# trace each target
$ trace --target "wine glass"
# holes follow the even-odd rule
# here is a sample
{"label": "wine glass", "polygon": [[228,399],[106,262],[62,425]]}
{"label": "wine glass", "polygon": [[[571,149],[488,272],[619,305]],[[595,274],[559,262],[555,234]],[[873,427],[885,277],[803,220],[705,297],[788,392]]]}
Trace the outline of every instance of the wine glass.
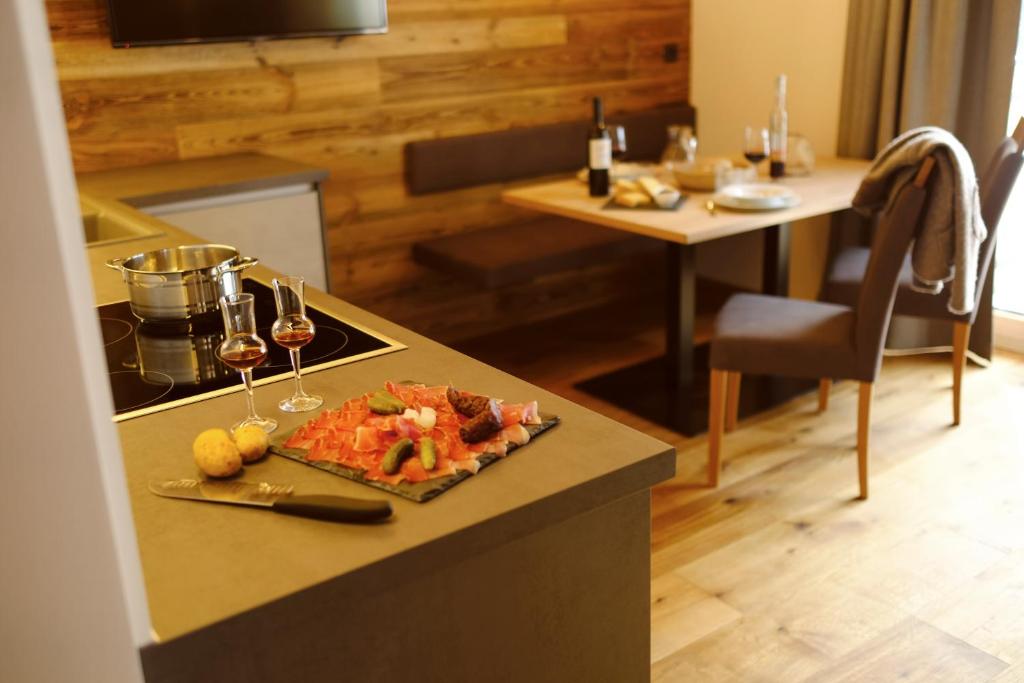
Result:
{"label": "wine glass", "polygon": [[755,167],[769,155],[769,133],[767,129],[763,127],[747,126],[745,129],[743,154],[748,161]]}
{"label": "wine glass", "polygon": [[248,415],[231,427],[233,432],[242,426],[255,425],[270,433],[278,427],[275,420],[258,416],[255,410],[253,392],[252,369],[264,362],[268,353],[268,346],[256,333],[256,327],[254,311],[254,295],[247,293],[223,295],[220,300],[220,306],[223,317],[226,337],[216,351],[223,363],[241,372],[246,391]]}
{"label": "wine glass", "polygon": [[304,281],[303,277],[287,276],[272,280],[278,316],[272,328],[272,337],[277,344],[289,350],[295,381],[295,393],[290,397],[279,402],[279,408],[286,412],[303,412],[313,410],[323,404],[323,397],[306,394],[302,388],[300,366],[300,349],[311,341],[315,334],[315,324],[305,315],[304,294]]}
{"label": "wine glass", "polygon": [[611,125],[606,127],[611,139],[612,147],[612,158],[618,162],[624,160],[627,150],[626,130],[624,126],[620,125]]}

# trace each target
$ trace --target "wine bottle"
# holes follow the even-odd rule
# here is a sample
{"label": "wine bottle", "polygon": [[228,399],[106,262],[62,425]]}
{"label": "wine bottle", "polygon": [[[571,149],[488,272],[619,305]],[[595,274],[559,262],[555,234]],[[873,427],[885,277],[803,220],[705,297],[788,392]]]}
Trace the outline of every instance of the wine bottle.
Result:
{"label": "wine bottle", "polygon": [[612,148],[611,139],[604,121],[603,103],[601,97],[594,97],[593,102],[593,110],[594,120],[589,135],[589,157],[588,164],[589,190],[590,196],[600,197],[609,195],[609,179],[612,155]]}
{"label": "wine bottle", "polygon": [[785,107],[786,85],[786,76],[782,74],[777,77],[775,82],[776,96],[776,102],[770,116],[769,128],[770,142],[770,177],[775,178],[782,178],[785,174],[785,166],[787,158],[788,126],[788,117]]}

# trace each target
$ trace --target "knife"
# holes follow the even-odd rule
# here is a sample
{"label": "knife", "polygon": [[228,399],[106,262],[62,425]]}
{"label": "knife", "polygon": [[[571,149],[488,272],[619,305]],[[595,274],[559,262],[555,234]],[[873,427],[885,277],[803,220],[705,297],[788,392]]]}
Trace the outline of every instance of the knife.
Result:
{"label": "knife", "polygon": [[237,481],[228,482],[182,479],[163,481],[151,481],[148,486],[151,492],[160,496],[210,502],[244,505],[266,508],[279,513],[322,520],[354,523],[378,521],[390,517],[393,509],[387,500],[367,500],[328,495],[293,495],[294,486],[286,485],[275,485],[264,482],[254,483]]}

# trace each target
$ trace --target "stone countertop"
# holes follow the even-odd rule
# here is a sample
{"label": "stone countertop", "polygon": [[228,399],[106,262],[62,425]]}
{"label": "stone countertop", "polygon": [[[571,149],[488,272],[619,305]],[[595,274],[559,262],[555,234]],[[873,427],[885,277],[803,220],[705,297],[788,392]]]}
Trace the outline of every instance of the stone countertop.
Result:
{"label": "stone countertop", "polygon": [[76,178],[80,193],[98,200],[118,200],[134,207],[142,207],[221,195],[255,191],[291,185],[320,183],[330,174],[324,169],[277,157],[252,153],[230,155],[170,162],[80,174]]}
{"label": "stone countertop", "polygon": [[[448,383],[515,402],[537,399],[543,411],[561,416],[562,424],[519,451],[426,504],[414,503],[275,455],[245,469],[242,480],[294,484],[297,492],[390,499],[395,511],[394,519],[382,525],[362,526],[327,523],[232,506],[201,504],[157,497],[146,489],[149,479],[193,478],[198,474],[191,455],[191,442],[202,429],[228,426],[244,413],[244,397],[238,392],[122,422],[118,426],[154,633],[162,642],[326,584],[354,591],[380,590],[410,574],[430,572],[650,487],[674,475],[674,448],[324,293],[309,289],[308,301],[325,311],[396,339],[408,349],[304,376],[306,389],[326,397],[325,407],[336,407],[349,398],[380,387],[385,380],[415,380],[430,384]],[[200,243],[201,239],[114,201],[131,192],[82,190],[135,220],[146,221],[162,235],[88,248],[96,305],[128,298],[119,274],[102,265],[106,259],[179,244]],[[282,431],[290,430],[311,416],[280,413],[275,404],[292,389],[286,380],[255,389],[257,410],[278,419]],[[247,273],[267,285],[275,273],[259,265]]]}

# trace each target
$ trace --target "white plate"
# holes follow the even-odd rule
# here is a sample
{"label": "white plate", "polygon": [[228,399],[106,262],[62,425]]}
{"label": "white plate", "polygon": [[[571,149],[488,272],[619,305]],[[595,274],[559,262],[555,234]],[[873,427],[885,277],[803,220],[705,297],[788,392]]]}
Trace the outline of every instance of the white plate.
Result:
{"label": "white plate", "polygon": [[740,184],[728,186],[719,191],[713,198],[716,204],[728,208],[747,210],[771,210],[794,207],[800,203],[800,197],[788,187],[774,184],[758,183],[754,184]]}

